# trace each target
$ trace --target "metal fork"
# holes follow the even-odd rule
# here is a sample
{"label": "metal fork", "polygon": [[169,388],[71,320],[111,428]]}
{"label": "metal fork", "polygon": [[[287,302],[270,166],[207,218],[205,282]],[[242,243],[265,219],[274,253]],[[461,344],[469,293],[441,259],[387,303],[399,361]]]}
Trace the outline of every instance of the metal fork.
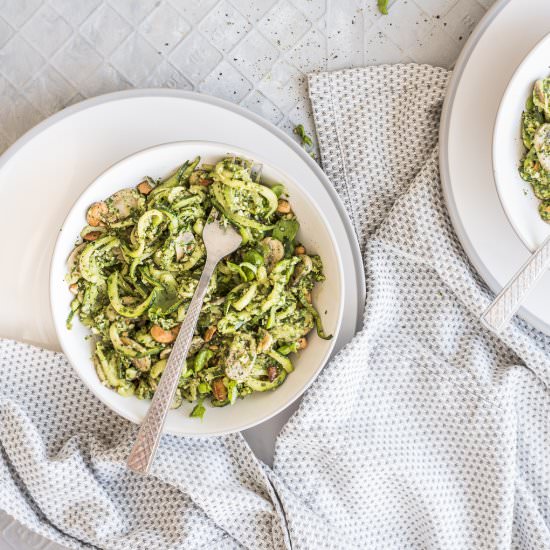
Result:
{"label": "metal fork", "polygon": [[550,267],[550,237],[547,237],[540,247],[531,256],[499,294],[481,316],[480,319],[485,326],[498,333],[505,328],[530,292]]}
{"label": "metal fork", "polygon": [[206,249],[207,256],[205,266],[174,345],[146,416],[141,424],[138,434],[127,461],[128,468],[142,474],[148,474],[159,444],[166,416],[174,397],[195,329],[210,279],[218,262],[224,257],[237,249],[242,241],[241,236],[230,226],[222,226],[217,219],[217,211],[213,210],[210,216],[211,220],[205,225],[202,236]]}

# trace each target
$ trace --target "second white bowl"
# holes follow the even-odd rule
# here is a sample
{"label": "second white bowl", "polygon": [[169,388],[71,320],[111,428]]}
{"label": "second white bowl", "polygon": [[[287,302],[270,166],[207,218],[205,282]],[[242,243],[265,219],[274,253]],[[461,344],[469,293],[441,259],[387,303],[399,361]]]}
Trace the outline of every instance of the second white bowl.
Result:
{"label": "second white bowl", "polygon": [[[493,137],[493,167],[497,190],[506,215],[518,236],[532,252],[539,247],[550,232],[550,225],[541,219],[538,212],[539,201],[535,196],[529,184],[520,177],[518,169],[525,150],[521,136],[521,117],[527,98],[531,95],[535,81],[550,76],[550,33],[536,45],[525,58],[514,74],[503,96],[496,119]],[[490,79],[485,83],[479,85],[490,85]]]}

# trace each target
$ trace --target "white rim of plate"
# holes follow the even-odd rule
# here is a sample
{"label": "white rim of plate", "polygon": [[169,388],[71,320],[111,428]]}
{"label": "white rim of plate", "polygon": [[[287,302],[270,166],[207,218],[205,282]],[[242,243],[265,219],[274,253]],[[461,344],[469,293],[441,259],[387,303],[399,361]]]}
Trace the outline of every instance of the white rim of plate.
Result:
{"label": "white rim of plate", "polygon": [[[477,252],[461,218],[454,197],[450,173],[449,154],[449,147],[450,127],[454,102],[465,70],[480,40],[500,14],[513,0],[497,0],[481,20],[472,33],[458,58],[449,82],[447,92],[442,109],[439,135],[440,153],[439,164],[443,195],[455,233],[471,263],[493,293],[498,294],[502,289],[505,283],[501,284],[490,270]],[[518,311],[517,315],[537,329],[546,334],[550,334],[550,324],[546,322],[540,317],[522,306]],[[529,250],[518,236],[518,244],[524,248],[527,257]],[[515,234],[511,225],[510,230]]]}
{"label": "white rim of plate", "polygon": [[[458,238],[468,257],[477,270],[493,292],[498,293],[502,287],[487,268],[470,241],[466,236],[466,231],[463,223],[459,215],[457,207],[453,197],[448,155],[448,140],[451,115],[455,97],[465,68],[478,42],[495,18],[511,0],[498,0],[495,4],[490,8],[480,21],[470,36],[458,58],[451,76],[442,109],[439,134],[440,152],[439,164],[442,187],[445,202],[454,228]],[[531,316],[527,314],[526,318]]]}
{"label": "white rim of plate", "polygon": [[[268,414],[256,420],[229,430],[211,431],[199,434],[180,431],[176,432],[165,428],[162,432],[185,437],[210,437],[239,432],[262,424],[288,407],[306,392],[329,361],[340,332],[343,318],[345,281],[343,265],[338,254],[338,272],[340,279],[340,291],[337,321],[332,339],[319,363],[308,380],[292,394],[287,402]],[[55,244],[50,264],[49,274],[50,304],[53,313],[53,284],[52,271],[59,261],[66,261],[59,258],[62,253],[59,247],[65,222],[74,209],[81,206],[86,193],[95,182],[103,177],[116,166],[129,162],[142,155],[146,155],[152,151],[180,144],[184,144],[196,146],[216,146],[245,156],[266,165],[274,166],[258,155],[242,148],[219,142],[200,140],[185,140],[187,141],[171,142],[151,146],[126,156],[110,165],[90,183],[72,205],[68,211]],[[81,377],[72,353],[63,347],[63,339],[60,335],[61,327],[57,319],[54,315],[54,328],[60,344],[72,367],[81,380],[98,400],[125,419],[139,425],[143,420],[133,413],[113,402],[108,403],[95,390],[95,386],[87,380]],[[335,236],[325,215],[307,190],[301,187],[301,191],[315,207],[323,222],[333,244],[334,250],[339,249]],[[291,179],[283,169],[273,166],[276,170]]]}

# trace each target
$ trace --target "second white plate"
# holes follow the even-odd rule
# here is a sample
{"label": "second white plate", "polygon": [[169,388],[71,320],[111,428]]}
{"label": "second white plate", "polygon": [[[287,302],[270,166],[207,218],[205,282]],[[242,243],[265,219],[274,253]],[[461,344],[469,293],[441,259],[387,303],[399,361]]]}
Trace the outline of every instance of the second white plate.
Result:
{"label": "second white plate", "polygon": [[[499,292],[529,257],[529,251],[517,235],[505,214],[496,190],[492,167],[492,136],[497,110],[509,81],[524,57],[550,29],[550,2],[546,0],[530,0],[527,10],[525,0],[499,0],[485,16],[468,41],[458,61],[451,80],[442,115],[440,139],[442,184],[449,212],[458,236],[472,263],[494,292]],[[547,273],[526,300],[518,315],[550,336],[550,312],[546,299],[550,292],[550,273]]]}

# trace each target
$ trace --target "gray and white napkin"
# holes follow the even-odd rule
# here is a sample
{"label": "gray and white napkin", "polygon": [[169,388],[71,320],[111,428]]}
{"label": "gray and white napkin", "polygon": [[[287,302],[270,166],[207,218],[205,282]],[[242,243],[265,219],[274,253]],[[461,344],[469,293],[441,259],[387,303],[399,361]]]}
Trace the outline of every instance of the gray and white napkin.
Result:
{"label": "gray and white napkin", "polygon": [[200,548],[302,549],[409,548],[550,548],[550,339],[517,320],[500,339],[481,327],[477,319],[489,302],[490,293],[470,265],[455,236],[444,206],[439,182],[437,140],[439,117],[449,73],[425,65],[372,67],[310,76],[310,90],[324,169],[343,199],[358,235],[365,262],[368,288],[364,327],[323,371],[279,436],[272,470],[257,460],[240,434],[206,440],[164,436],[151,478],[143,478],[128,472],[123,464],[137,429],[101,405],[78,379],[62,355],[6,340],[0,341],[0,507],[32,529],[71,548],[145,549]]}

